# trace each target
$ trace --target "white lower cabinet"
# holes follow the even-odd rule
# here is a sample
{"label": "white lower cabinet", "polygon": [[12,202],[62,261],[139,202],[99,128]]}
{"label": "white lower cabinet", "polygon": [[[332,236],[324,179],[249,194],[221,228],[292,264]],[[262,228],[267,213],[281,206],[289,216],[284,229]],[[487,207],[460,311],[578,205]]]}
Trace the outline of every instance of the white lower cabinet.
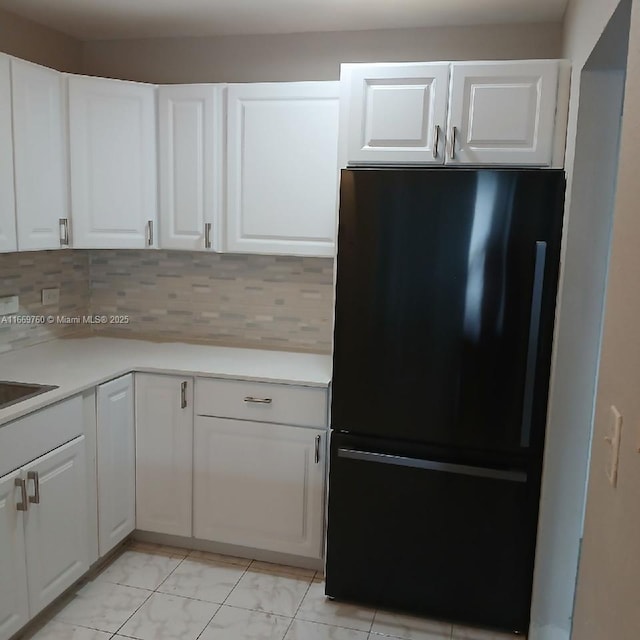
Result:
{"label": "white lower cabinet", "polygon": [[134,530],[135,526],[135,440],[133,375],[129,374],[98,386],[97,391],[97,463],[99,552],[101,557],[105,555]]}
{"label": "white lower cabinet", "polygon": [[85,437],[81,436],[71,442],[56,449],[24,467],[23,472],[27,479],[28,510],[25,514],[25,532],[30,616],[34,616],[83,575],[89,569],[88,554],[88,519],[86,493],[85,458]]}
{"label": "white lower cabinet", "polygon": [[85,437],[80,436],[0,479],[0,640],[9,638],[88,570],[88,522],[85,469]]}
{"label": "white lower cabinet", "polygon": [[194,534],[196,538],[314,558],[322,557],[324,504],[325,454],[327,432],[308,428],[230,419],[196,416],[194,433]]}
{"label": "white lower cabinet", "polygon": [[191,537],[192,533],[192,467],[193,445],[193,380],[189,378],[149,374],[136,374],[136,520],[138,529],[160,533]]}
{"label": "white lower cabinet", "polygon": [[27,582],[25,556],[24,523],[23,512],[18,510],[17,505],[22,499],[19,488],[14,482],[21,479],[21,471],[19,470],[0,478],[0,640],[5,640],[10,637],[26,624],[29,618]]}

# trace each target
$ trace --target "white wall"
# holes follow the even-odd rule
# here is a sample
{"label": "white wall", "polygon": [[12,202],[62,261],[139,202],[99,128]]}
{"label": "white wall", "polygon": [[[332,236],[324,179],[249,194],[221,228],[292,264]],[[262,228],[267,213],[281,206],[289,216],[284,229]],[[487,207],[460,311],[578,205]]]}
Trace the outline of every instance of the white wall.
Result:
{"label": "white wall", "polygon": [[339,77],[340,62],[539,58],[555,58],[559,56],[561,45],[561,26],[557,24],[534,24],[530,25],[491,25],[487,26],[294,34],[284,35],[212,37],[208,38],[172,38],[84,42],[84,72],[88,74],[159,83],[284,81],[293,80],[333,80]]}
{"label": "white wall", "polygon": [[[616,189],[615,224],[618,228],[624,193],[638,192],[637,184],[625,183],[620,177],[638,165],[626,140],[621,151],[617,186],[611,172],[617,151],[615,131],[602,123],[615,121],[622,88],[622,76],[589,71],[581,88],[580,83],[582,71],[620,0],[571,0],[565,19],[563,56],[571,59],[573,67],[566,164],[568,183],[562,275],[556,337],[556,350],[551,390],[532,615],[531,640],[564,640],[569,637],[580,539],[591,430],[592,410],[598,360],[598,325],[602,303],[612,203]],[[628,268],[615,255],[617,228],[614,238],[600,373],[600,389],[607,384],[605,365],[611,353],[606,337],[612,321],[626,304],[621,299],[612,304],[610,290],[617,277],[629,287],[629,276],[616,273],[618,267]],[[603,618],[607,599],[592,609],[581,605],[589,596],[581,596],[578,602],[573,639],[580,640],[588,638],[624,640],[638,637],[606,631],[592,632],[583,622],[588,610]],[[589,522],[607,525],[602,519],[602,508],[590,486],[587,525],[580,567],[597,566],[604,547],[597,549],[590,543]],[[602,466],[603,420],[607,419],[600,390],[596,413],[592,467],[597,486],[601,485],[604,477]],[[623,140],[628,137],[640,105],[633,105],[628,85],[635,70],[630,66],[627,83]],[[599,571],[580,570],[579,593],[594,595]],[[638,46],[638,20],[630,47]],[[631,226],[627,230],[629,242],[640,230]],[[620,327],[621,335],[629,335],[629,327]]]}
{"label": "white wall", "polygon": [[[640,272],[640,218],[639,214],[640,184],[638,177],[640,135],[640,2],[633,0],[619,167],[603,337],[592,445],[584,534],[578,582],[574,627],[574,640],[600,640],[604,638],[619,640],[636,640],[640,635],[640,477],[640,290],[638,279]],[[624,414],[617,488],[611,487],[605,474],[609,448],[604,439],[609,433],[611,421],[610,405],[614,405]]]}

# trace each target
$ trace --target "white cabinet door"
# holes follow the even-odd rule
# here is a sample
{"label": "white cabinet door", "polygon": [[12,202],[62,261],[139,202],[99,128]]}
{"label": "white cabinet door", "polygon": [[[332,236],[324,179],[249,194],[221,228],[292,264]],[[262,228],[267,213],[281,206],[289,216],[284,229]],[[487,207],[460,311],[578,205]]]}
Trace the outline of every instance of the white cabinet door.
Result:
{"label": "white cabinet door", "polygon": [[147,374],[136,374],[136,521],[138,529],[149,531],[190,537],[192,533],[191,521],[192,511],[193,401],[193,380],[189,378]]}
{"label": "white cabinet door", "polygon": [[298,82],[232,85],[228,89],[226,251],[250,253],[333,256],[335,249],[336,215],[338,175],[338,130],[339,86],[337,82]]}
{"label": "white cabinet door", "polygon": [[16,251],[17,247],[17,240],[15,220],[15,212],[13,148],[11,90],[10,57],[0,53],[0,189],[0,252]]}
{"label": "white cabinet door", "polygon": [[155,86],[100,78],[69,76],[71,198],[73,217],[73,246],[79,248],[141,248],[154,245],[154,230],[157,214],[156,126],[155,117]]}
{"label": "white cabinet door", "polygon": [[98,493],[99,551],[102,557],[135,529],[135,435],[134,412],[133,375],[129,374],[98,386],[97,392],[97,459]]}
{"label": "white cabinet door", "polygon": [[345,101],[343,125],[346,129],[347,162],[353,164],[369,163],[424,164],[440,164],[444,163],[445,135],[450,63],[438,63],[394,64],[343,64],[341,77]]}
{"label": "white cabinet door", "polygon": [[23,511],[18,511],[17,506],[22,500],[22,495],[20,490],[15,484],[16,479],[22,478],[20,470],[0,478],[0,640],[6,640],[14,635],[29,620],[27,582],[25,556]]}
{"label": "white cabinet door", "polygon": [[447,164],[518,165],[549,166],[552,161],[558,82],[559,62],[548,61],[485,62],[475,63],[453,63],[449,115]]}
{"label": "white cabinet door", "polygon": [[320,558],[322,553],[326,431],[246,421],[196,416],[195,420],[194,451],[194,536],[198,538],[315,558]]}
{"label": "white cabinet door", "polygon": [[17,226],[18,236],[18,248],[22,251],[61,248],[60,220],[68,217],[66,125],[63,85],[63,76],[56,71],[17,59],[12,59],[12,93]]}
{"label": "white cabinet door", "polygon": [[218,221],[222,200],[222,175],[223,137],[221,88],[211,84],[161,86],[158,90],[159,142],[160,238],[160,248],[167,249],[201,250],[216,248],[219,233]]}
{"label": "white cabinet door", "polygon": [[30,616],[34,616],[83,575],[89,568],[88,527],[85,462],[86,457],[84,437],[83,435],[28,464],[22,471],[26,477],[29,496],[29,508],[25,515],[25,534]]}

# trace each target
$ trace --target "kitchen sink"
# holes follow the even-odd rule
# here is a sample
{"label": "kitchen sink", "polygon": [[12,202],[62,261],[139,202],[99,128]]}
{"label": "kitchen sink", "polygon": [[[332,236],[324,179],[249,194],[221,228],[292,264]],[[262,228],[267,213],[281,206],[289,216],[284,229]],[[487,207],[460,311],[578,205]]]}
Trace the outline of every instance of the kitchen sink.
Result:
{"label": "kitchen sink", "polygon": [[21,383],[9,381],[0,381],[0,409],[3,409],[18,402],[28,399],[57,388],[55,385],[45,385],[25,383]]}

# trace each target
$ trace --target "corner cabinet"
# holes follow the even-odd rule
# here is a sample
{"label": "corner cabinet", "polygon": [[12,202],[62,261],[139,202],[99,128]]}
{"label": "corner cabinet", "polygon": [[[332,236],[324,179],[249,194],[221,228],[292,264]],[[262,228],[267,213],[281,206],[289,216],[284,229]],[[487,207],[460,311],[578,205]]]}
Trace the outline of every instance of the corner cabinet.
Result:
{"label": "corner cabinet", "polygon": [[125,81],[79,76],[68,76],[69,98],[71,200],[74,248],[140,248],[156,246],[157,189],[156,124],[155,86]]}
{"label": "corner cabinet", "polygon": [[294,82],[229,85],[227,89],[227,197],[224,250],[232,252],[293,255],[334,256],[335,250],[338,168],[339,82]]}
{"label": "corner cabinet", "polygon": [[476,166],[528,166],[539,167],[562,166],[568,105],[569,67],[564,60],[523,60],[518,61],[405,64],[347,64],[342,66],[341,80],[343,101],[341,119],[343,147],[341,153],[343,164],[358,165],[374,164]]}
{"label": "corner cabinet", "polygon": [[25,251],[59,248],[66,245],[68,234],[61,234],[61,225],[68,225],[67,132],[63,74],[48,68],[13,58],[11,58],[13,129],[14,169],[18,250]]}
{"label": "corner cabinet", "polygon": [[158,88],[158,131],[159,139],[160,247],[164,249],[209,250],[218,248],[220,232],[218,222],[223,203],[222,192],[223,133],[222,118],[222,89],[219,85],[201,84],[162,86]]}
{"label": "corner cabinet", "polygon": [[145,531],[190,537],[192,533],[193,408],[193,378],[151,374],[135,374],[136,414],[136,528]]}
{"label": "corner cabinet", "polygon": [[0,53],[0,139],[2,143],[0,147],[0,252],[9,252],[17,250],[14,180],[11,90],[10,57]]}
{"label": "corner cabinet", "polygon": [[97,466],[99,555],[104,556],[135,529],[135,440],[133,375],[129,374],[98,386],[96,394],[97,416]]}

